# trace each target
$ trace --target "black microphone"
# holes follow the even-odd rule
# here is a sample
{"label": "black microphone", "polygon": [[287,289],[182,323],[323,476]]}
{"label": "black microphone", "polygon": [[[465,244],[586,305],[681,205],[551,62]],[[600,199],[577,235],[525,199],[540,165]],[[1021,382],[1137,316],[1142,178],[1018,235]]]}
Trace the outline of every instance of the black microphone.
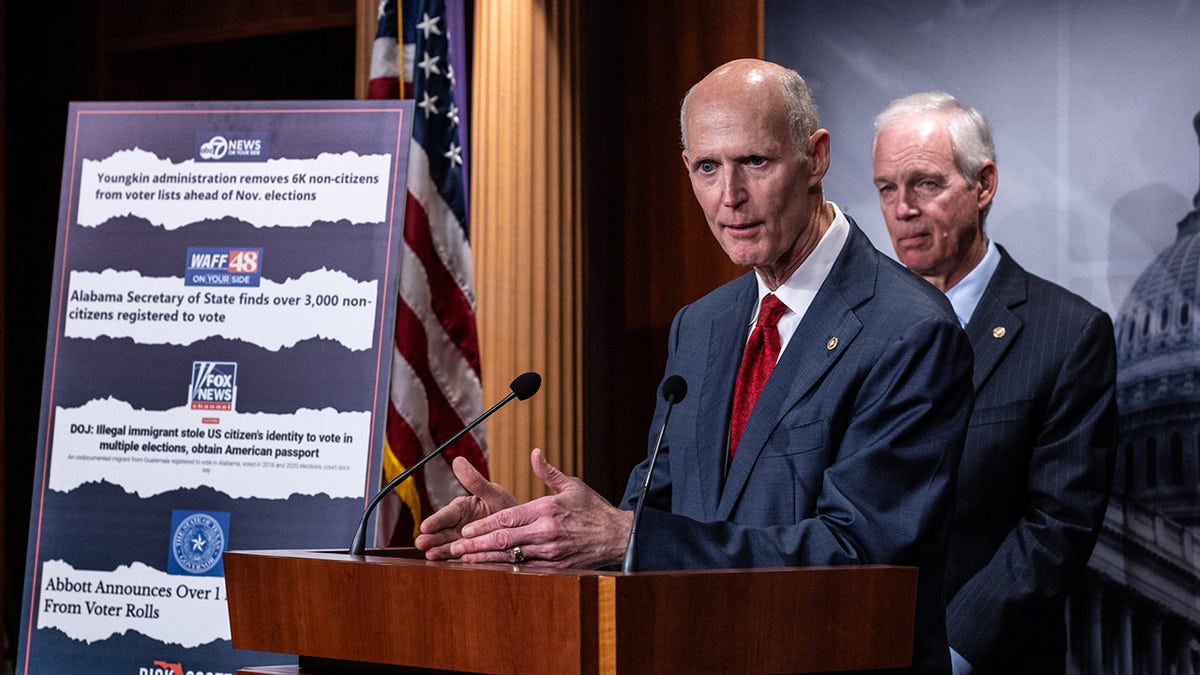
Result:
{"label": "black microphone", "polygon": [[364,550],[367,525],[370,516],[383,498],[428,461],[440,454],[463,435],[471,430],[496,411],[514,398],[525,401],[537,393],[541,384],[541,376],[535,372],[526,372],[515,378],[510,385],[511,392],[506,397],[476,418],[448,440],[391,481],[372,499],[365,510],[348,551],[349,555],[362,556]]}
{"label": "black microphone", "polygon": [[661,394],[667,405],[659,435],[653,449],[637,505],[636,505],[622,568],[622,573],[630,573],[633,569],[635,557],[635,545],[638,526],[640,520],[658,453],[661,446],[672,407],[684,399],[687,392],[687,383],[681,376],[671,375],[664,382],[661,389]]}

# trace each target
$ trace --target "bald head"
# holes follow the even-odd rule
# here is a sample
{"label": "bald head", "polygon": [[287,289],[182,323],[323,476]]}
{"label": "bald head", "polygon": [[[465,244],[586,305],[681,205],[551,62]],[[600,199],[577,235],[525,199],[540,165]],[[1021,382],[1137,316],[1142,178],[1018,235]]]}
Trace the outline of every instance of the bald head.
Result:
{"label": "bald head", "polygon": [[782,108],[786,118],[790,137],[800,152],[807,153],[808,137],[819,128],[817,109],[807,84],[797,72],[774,63],[757,59],[739,59],[727,63],[715,69],[691,88],[683,99],[680,115],[681,140],[684,151],[689,148],[688,129],[688,111],[693,104],[699,102],[724,102],[740,99],[751,101],[760,106]]}
{"label": "bald head", "polygon": [[681,114],[684,149],[681,155],[696,197],[714,235],[734,264],[753,267],[767,287],[773,290],[783,284],[814,249],[833,219],[833,209],[824,201],[821,182],[829,166],[829,133],[817,127],[816,114],[806,85],[799,74],[774,64],[756,60],[738,60],[716,69],[693,87],[685,99]]}

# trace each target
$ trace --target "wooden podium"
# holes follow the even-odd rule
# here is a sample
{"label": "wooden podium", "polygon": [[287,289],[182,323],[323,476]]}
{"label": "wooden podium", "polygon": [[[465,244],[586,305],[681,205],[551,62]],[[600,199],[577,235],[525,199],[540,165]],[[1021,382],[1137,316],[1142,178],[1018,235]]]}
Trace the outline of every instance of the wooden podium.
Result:
{"label": "wooden podium", "polygon": [[299,666],[271,666],[241,669],[239,674],[350,674],[450,672],[523,675],[717,673],[796,673],[907,666],[911,661],[917,570],[911,567],[873,566],[658,572],[554,571],[525,566],[425,562],[413,549],[383,549],[358,558],[335,552],[279,551],[228,552],[223,559],[234,648],[300,655]]}

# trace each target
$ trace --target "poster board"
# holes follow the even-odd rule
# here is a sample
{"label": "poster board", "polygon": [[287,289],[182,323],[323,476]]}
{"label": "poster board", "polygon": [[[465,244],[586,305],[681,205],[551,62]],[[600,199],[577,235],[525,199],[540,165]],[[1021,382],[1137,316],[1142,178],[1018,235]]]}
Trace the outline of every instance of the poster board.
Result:
{"label": "poster board", "polygon": [[69,111],[17,668],[22,673],[232,674],[240,665],[280,662],[280,656],[235,651],[230,645],[221,553],[231,548],[345,548],[380,475],[411,126],[411,101],[320,102],[75,103]]}

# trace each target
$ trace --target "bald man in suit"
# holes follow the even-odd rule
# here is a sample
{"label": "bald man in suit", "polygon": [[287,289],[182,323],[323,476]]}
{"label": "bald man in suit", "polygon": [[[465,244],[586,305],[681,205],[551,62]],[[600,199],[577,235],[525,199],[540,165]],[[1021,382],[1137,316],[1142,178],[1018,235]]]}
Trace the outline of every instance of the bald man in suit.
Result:
{"label": "bald man in suit", "polygon": [[996,191],[998,176],[991,130],[983,116],[942,92],[927,92],[896,100],[875,118],[874,171],[882,212],[899,260],[947,295],[973,346],[976,401],[960,467],[947,570],[947,628],[955,674],[1062,674],[1065,669],[1065,600],[1086,566],[1102,524],[1111,485],[1116,438],[1114,334],[1109,316],[1073,293],[1025,271],[984,233],[984,221]]}
{"label": "bald man in suit", "polygon": [[[689,395],[674,408],[646,497],[638,536],[639,570],[859,564],[899,564],[919,567],[912,667],[900,672],[928,675],[950,672],[943,591],[946,538],[955,477],[971,403],[969,346],[944,296],[876,250],[854,221],[823,197],[822,180],[829,166],[829,133],[820,127],[807,85],[797,72],[750,58],[721,66],[695,85],[685,98],[681,113],[684,166],[713,235],[734,262],[751,270],[679,311],[670,330],[666,374],[685,378]],[[462,461],[453,467],[472,497],[460,498],[425,521],[416,543],[430,558],[567,567],[598,567],[621,563],[650,458],[635,468],[619,509],[575,479],[563,476],[535,450],[532,467],[554,494],[521,505]],[[659,429],[667,409],[660,400],[652,427]],[[764,382],[759,393],[748,394],[751,382]]]}

